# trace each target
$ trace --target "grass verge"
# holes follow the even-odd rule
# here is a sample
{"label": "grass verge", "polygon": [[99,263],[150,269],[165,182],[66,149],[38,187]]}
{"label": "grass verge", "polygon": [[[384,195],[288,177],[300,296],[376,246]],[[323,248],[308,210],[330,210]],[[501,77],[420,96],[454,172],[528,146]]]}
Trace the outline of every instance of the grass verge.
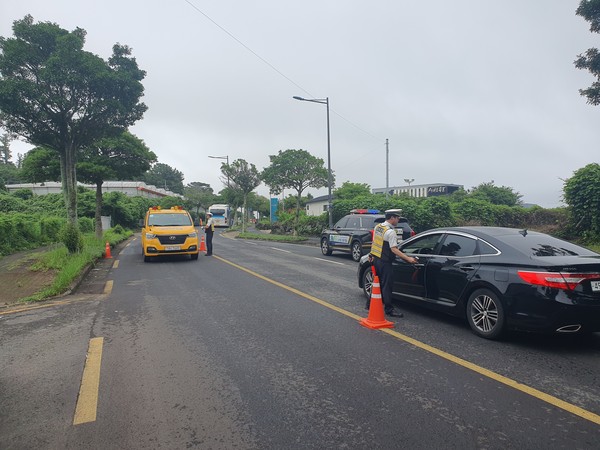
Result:
{"label": "grass verge", "polygon": [[51,270],[56,272],[56,276],[53,283],[48,287],[33,295],[20,300],[20,302],[35,302],[59,295],[68,290],[71,285],[84,271],[88,266],[92,265],[99,259],[103,257],[107,242],[112,246],[126,239],[134,233],[124,229],[122,234],[116,234],[112,230],[108,230],[102,239],[96,238],[94,234],[83,234],[84,243],[82,251],[78,253],[70,254],[64,244],[59,244],[53,249],[39,255],[32,264],[31,270],[38,271],[47,271]]}
{"label": "grass verge", "polygon": [[302,242],[306,241],[309,238],[301,236],[280,235],[276,235],[264,233],[240,232],[237,236],[237,238],[246,239],[263,240],[268,241],[285,242],[289,242],[293,243]]}

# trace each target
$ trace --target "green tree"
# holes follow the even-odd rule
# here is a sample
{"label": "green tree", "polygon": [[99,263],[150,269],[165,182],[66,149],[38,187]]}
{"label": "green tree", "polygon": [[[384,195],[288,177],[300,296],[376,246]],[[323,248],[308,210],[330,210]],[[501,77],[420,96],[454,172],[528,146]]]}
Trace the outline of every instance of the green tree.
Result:
{"label": "green tree", "polygon": [[145,76],[145,72],[139,69],[127,46],[114,44],[112,55],[107,62],[98,56],[83,50],[86,33],[81,27],[70,32],[61,28],[56,23],[44,22],[34,23],[32,16],[28,15],[13,23],[14,38],[0,38],[0,124],[9,132],[23,138],[32,145],[45,147],[57,151],[60,155],[62,180],[69,223],[77,224],[76,165],[79,151],[102,138],[118,135],[142,117],[147,108],[140,100],[144,90],[141,81]]}
{"label": "green tree", "polygon": [[565,181],[563,189],[565,203],[569,206],[572,226],[577,233],[585,239],[596,239],[600,238],[600,165],[597,163],[592,163],[574,172],[573,176]]}
{"label": "green tree", "polygon": [[9,164],[0,163],[0,189],[5,189],[5,184],[12,184],[21,182],[20,172],[16,166],[11,162],[7,163]]}
{"label": "green tree", "polygon": [[512,188],[504,186],[500,187],[494,185],[493,179],[491,182],[486,182],[482,183],[478,186],[473,188],[470,194],[471,197],[487,201],[493,204],[498,205],[515,206],[521,204],[521,199],[522,195],[512,189]]}
{"label": "green tree", "polygon": [[[287,149],[289,150],[281,151],[276,155],[270,155],[271,164],[262,171],[261,178],[270,189],[272,193],[276,195],[281,193],[283,189],[293,189],[296,193],[296,210],[293,230],[293,234],[297,236],[297,229],[300,213],[302,193],[309,187],[316,188],[316,189],[328,186],[328,172],[324,165],[324,161],[320,158],[315,157],[305,150]],[[332,184],[334,183],[333,174],[332,175]]]}
{"label": "green tree", "polygon": [[186,199],[186,207],[190,210],[189,206],[195,208],[197,217],[200,217],[200,209],[206,210],[210,205],[214,203],[215,196],[213,190],[209,184],[200,182],[192,182],[185,186],[184,191],[184,195]]}
{"label": "green tree", "polygon": [[338,188],[334,190],[333,194],[335,198],[340,200],[351,199],[355,198],[359,196],[366,196],[371,194],[371,189],[369,185],[365,183],[354,183],[346,181]]}
{"label": "green tree", "polygon": [[42,147],[35,147],[26,153],[23,159],[21,170],[21,177],[28,182],[37,183],[48,181],[60,181],[61,177],[60,156],[56,151]]}
{"label": "green tree", "polygon": [[146,183],[161,188],[183,195],[184,193],[184,187],[183,183],[184,177],[183,173],[176,169],[175,169],[168,165],[163,163],[156,163],[149,171],[144,174],[143,179]]}
{"label": "green tree", "polygon": [[[600,53],[597,48],[590,48],[584,54],[580,54],[574,62],[575,66],[579,69],[584,69],[589,71],[596,79],[588,89],[579,89],[580,95],[587,98],[587,103],[594,105],[600,104]],[[584,18],[590,25],[590,31],[594,33],[600,32],[600,0],[581,0],[580,4],[575,13]]]}
{"label": "green tree", "polygon": [[259,186],[261,181],[259,173],[254,164],[249,163],[242,159],[238,159],[229,164],[222,165],[221,170],[225,178],[229,179],[229,188],[238,191],[242,196],[243,200],[242,231],[246,232],[246,227],[248,207],[248,196],[255,188]]}
{"label": "green tree", "polygon": [[82,151],[77,167],[78,180],[94,184],[96,188],[95,229],[96,237],[102,238],[103,234],[101,217],[103,200],[102,187],[104,181],[113,180],[130,180],[145,173],[157,159],[155,153],[150,151],[143,141],[126,130],[119,136],[101,139]]}
{"label": "green tree", "polygon": [[259,214],[259,218],[268,217],[270,213],[270,199],[252,192],[248,197],[248,205],[253,211],[257,211]]}

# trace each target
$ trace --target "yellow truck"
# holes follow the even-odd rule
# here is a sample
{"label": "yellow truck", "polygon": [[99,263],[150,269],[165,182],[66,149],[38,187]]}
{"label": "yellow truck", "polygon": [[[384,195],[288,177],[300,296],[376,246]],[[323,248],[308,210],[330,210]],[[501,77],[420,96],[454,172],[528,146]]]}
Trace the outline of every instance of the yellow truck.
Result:
{"label": "yellow truck", "polygon": [[194,226],[193,220],[188,212],[179,206],[175,206],[168,209],[163,209],[159,207],[151,207],[146,213],[142,231],[142,250],[145,263],[156,257],[170,255],[190,255],[192,260],[197,260],[199,255],[199,248],[198,233]]}

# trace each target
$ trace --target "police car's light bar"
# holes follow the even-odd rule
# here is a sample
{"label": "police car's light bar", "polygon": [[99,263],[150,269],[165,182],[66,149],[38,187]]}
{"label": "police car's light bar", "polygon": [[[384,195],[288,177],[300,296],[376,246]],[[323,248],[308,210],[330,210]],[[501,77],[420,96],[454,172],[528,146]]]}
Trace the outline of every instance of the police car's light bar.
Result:
{"label": "police car's light bar", "polygon": [[373,209],[354,209],[349,212],[352,214],[379,214],[380,212],[379,210]]}

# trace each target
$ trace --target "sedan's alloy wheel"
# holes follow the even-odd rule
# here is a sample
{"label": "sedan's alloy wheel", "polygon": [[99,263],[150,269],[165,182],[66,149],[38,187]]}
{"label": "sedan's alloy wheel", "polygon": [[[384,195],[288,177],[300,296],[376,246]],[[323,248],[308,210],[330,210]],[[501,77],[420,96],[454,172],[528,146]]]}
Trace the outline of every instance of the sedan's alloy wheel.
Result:
{"label": "sedan's alloy wheel", "polygon": [[467,303],[468,319],[470,325],[474,332],[480,336],[485,338],[492,339],[498,338],[502,334],[504,327],[504,320],[505,322],[503,307],[498,298],[492,291],[485,289],[481,289],[474,292],[470,297]]}

